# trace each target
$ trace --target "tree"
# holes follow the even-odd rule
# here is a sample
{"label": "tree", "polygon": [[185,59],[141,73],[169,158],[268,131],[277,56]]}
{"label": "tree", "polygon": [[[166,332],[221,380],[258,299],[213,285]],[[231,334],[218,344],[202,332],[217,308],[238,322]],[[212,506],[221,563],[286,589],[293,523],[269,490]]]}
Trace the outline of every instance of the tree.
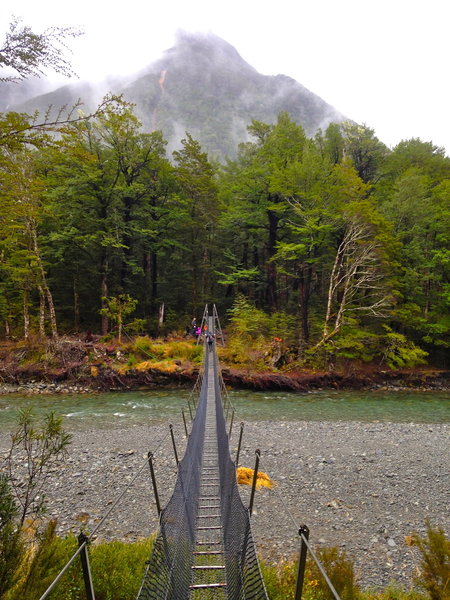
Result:
{"label": "tree", "polygon": [[[0,69],[7,70],[6,74],[0,76],[0,81],[20,81],[32,76],[42,76],[47,68],[66,76],[74,76],[70,62],[64,57],[68,49],[65,43],[65,38],[75,38],[83,34],[80,30],[70,27],[52,27],[45,30],[41,33],[36,33],[28,26],[22,25],[20,19],[14,18],[10,24],[0,51]],[[12,70],[12,74],[7,73]]]}
{"label": "tree", "polygon": [[450,160],[442,149],[429,142],[414,138],[399,143],[386,159],[382,169],[382,177],[373,192],[383,214],[391,223],[399,245],[397,256],[398,266],[399,300],[394,312],[392,326],[395,331],[406,335],[419,344],[424,344],[432,359],[445,363],[446,348],[450,345],[449,291],[450,271],[449,247],[450,215]]}
{"label": "tree", "polygon": [[184,226],[185,236],[185,242],[188,252],[188,268],[191,275],[191,306],[195,308],[205,302],[207,291],[207,282],[211,272],[212,244],[218,212],[217,193],[217,184],[215,180],[215,170],[209,161],[206,153],[202,151],[200,144],[187,132],[186,138],[181,141],[182,149],[173,152],[175,163],[175,172],[185,209],[186,221]]}
{"label": "tree", "polygon": [[344,152],[347,157],[351,159],[356,170],[359,176],[365,183],[372,182],[378,179],[380,173],[380,169],[388,153],[388,149],[375,135],[374,130],[364,125],[359,125],[351,122],[347,122],[341,125],[344,137]]}
{"label": "tree", "polygon": [[[179,202],[176,195],[176,182],[173,169],[165,155],[165,143],[160,132],[143,134],[129,104],[118,102],[108,107],[97,119],[66,128],[65,134],[57,147],[46,148],[41,154],[40,167],[46,186],[46,198],[53,216],[47,220],[44,235],[53,264],[52,277],[59,282],[56,291],[59,306],[65,307],[65,318],[75,323],[77,330],[81,322],[93,329],[103,298],[128,293],[139,300],[140,316],[148,317],[158,304],[160,273],[159,258],[174,245],[179,243],[174,234],[175,222],[179,221]],[[106,334],[109,328],[107,314],[102,314],[102,333]],[[86,278],[84,273],[90,273],[92,277]]]}
{"label": "tree", "polygon": [[369,314],[376,317],[387,317],[387,310],[390,306],[390,300],[386,289],[382,284],[385,276],[381,268],[380,251],[382,247],[380,242],[373,234],[372,227],[358,216],[351,216],[345,225],[343,238],[337,249],[330,276],[326,309],[322,337],[319,344],[323,344],[340,331],[343,324],[345,314],[351,311],[360,314]]}
{"label": "tree", "polygon": [[[19,522],[22,527],[28,516],[37,517],[45,511],[45,488],[49,475],[61,462],[64,458],[72,436],[65,432],[62,426],[62,418],[50,412],[46,415],[42,424],[36,427],[33,412],[29,409],[19,411],[18,428],[11,434],[11,446],[6,459],[6,463],[10,484],[20,507],[19,514]],[[18,467],[19,464],[25,466],[21,472]]]}
{"label": "tree", "polygon": [[122,339],[122,334],[125,317],[134,312],[138,301],[134,299],[127,294],[122,294],[116,297],[106,297],[102,299],[106,306],[99,311],[118,324],[118,342],[121,343]]}
{"label": "tree", "polygon": [[230,247],[241,250],[243,256],[233,268],[249,273],[249,269],[258,269],[261,277],[252,279],[258,284],[259,304],[268,307],[271,312],[278,310],[278,272],[275,258],[279,241],[286,228],[286,216],[290,210],[289,200],[292,195],[292,189],[290,173],[296,164],[301,161],[304,150],[307,145],[303,129],[292,121],[287,113],[280,113],[276,124],[271,126],[254,120],[247,130],[257,141],[241,145],[238,160],[229,166],[225,184],[228,188],[223,195],[227,206],[225,220],[232,226]]}
{"label": "tree", "polygon": [[0,222],[2,226],[0,237],[0,246],[3,250],[0,266],[7,282],[13,285],[19,285],[22,291],[24,337],[28,339],[30,324],[29,306],[32,290],[37,289],[39,293],[40,305],[39,328],[41,335],[45,335],[44,323],[46,308],[49,314],[52,335],[55,339],[58,335],[55,306],[49,284],[39,237],[39,226],[45,215],[42,202],[42,182],[36,173],[34,153],[24,147],[20,147],[16,152],[3,152],[0,156],[0,172],[2,176],[0,184],[2,199],[0,210]]}

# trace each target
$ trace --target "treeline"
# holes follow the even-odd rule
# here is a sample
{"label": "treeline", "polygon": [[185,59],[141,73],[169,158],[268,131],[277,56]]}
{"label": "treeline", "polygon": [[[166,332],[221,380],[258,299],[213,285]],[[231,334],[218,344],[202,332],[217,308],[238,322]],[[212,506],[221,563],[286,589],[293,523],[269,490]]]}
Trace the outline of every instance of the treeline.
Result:
{"label": "treeline", "polygon": [[12,112],[0,117],[0,318],[3,336],[28,337],[33,333],[52,336],[89,330],[106,335],[110,331],[112,299],[137,303],[132,317],[136,331],[156,334],[161,304],[165,307],[163,330],[181,329],[211,301],[245,330],[240,314],[252,315],[265,315],[271,333],[280,336],[293,356],[373,360],[389,355],[394,366],[413,364],[425,358],[436,364],[444,364],[450,342],[450,161],[442,149],[416,139],[402,142],[391,151],[379,141],[371,129],[351,123],[333,124],[312,139],[283,112],[274,125],[254,121],[249,129],[252,141],[240,145],[237,159],[224,165],[208,159],[198,142],[187,133],[179,149],[168,158],[161,132],[143,134],[132,107],[118,100],[108,102],[95,118],[56,125],[56,131],[29,129],[30,119]]}

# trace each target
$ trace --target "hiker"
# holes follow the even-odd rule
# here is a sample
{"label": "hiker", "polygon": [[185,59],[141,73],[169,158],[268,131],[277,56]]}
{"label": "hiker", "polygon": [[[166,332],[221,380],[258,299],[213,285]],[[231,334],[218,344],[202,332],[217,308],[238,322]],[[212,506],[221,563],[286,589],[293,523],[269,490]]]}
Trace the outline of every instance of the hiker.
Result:
{"label": "hiker", "polygon": [[206,338],[209,348],[210,352],[211,351],[213,347],[214,337],[215,337],[210,331],[206,332]]}
{"label": "hiker", "polygon": [[193,317],[190,327],[190,331],[193,336],[194,336],[198,335],[196,334],[197,326],[197,322],[195,317]]}

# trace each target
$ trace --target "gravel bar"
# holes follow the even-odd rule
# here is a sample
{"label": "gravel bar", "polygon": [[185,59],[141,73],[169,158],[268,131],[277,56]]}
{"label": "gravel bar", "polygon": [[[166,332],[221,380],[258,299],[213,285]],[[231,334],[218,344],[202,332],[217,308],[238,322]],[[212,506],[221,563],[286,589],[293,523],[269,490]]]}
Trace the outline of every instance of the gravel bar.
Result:
{"label": "gravel bar", "polygon": [[[411,587],[412,578],[419,561],[416,548],[405,545],[405,538],[415,532],[425,534],[427,520],[449,532],[449,454],[449,424],[276,421],[246,422],[239,465],[253,468],[256,448],[261,450],[260,470],[268,473],[277,484],[272,490],[264,488],[257,491],[252,520],[254,535],[261,556],[272,561],[295,558],[299,548],[298,525],[305,524],[310,528],[310,542],[314,548],[336,546],[342,549],[354,560],[358,579],[363,587],[384,587],[391,581]],[[47,494],[48,515],[58,519],[60,532],[78,531],[83,522],[91,532],[110,509],[114,508],[98,530],[97,539],[119,539],[133,541],[156,531],[158,522],[147,461],[147,450],[153,452],[159,494],[163,506],[171,495],[176,475],[176,467],[168,425],[160,425],[74,431],[67,460],[49,480]],[[186,440],[182,423],[174,424],[179,456],[184,452]],[[0,451],[3,455],[9,444],[9,435],[0,433]],[[238,427],[235,427],[231,441],[233,458],[238,441]],[[248,504],[250,488],[241,485],[242,500]],[[130,484],[119,505],[114,507],[115,498]]]}

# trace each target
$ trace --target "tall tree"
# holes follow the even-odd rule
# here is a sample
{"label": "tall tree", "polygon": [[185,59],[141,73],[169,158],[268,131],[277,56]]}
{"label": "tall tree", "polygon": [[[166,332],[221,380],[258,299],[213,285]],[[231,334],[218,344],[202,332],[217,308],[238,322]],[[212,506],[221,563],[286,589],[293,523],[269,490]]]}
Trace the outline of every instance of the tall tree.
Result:
{"label": "tall tree", "polygon": [[212,270],[211,265],[212,242],[218,215],[217,185],[215,177],[215,171],[206,153],[202,151],[200,144],[188,132],[182,142],[182,149],[173,152],[175,163],[175,171],[183,200],[185,204],[187,219],[185,225],[187,247],[189,258],[188,268],[191,275],[191,305],[193,309],[202,305],[207,297]]}
{"label": "tall tree", "polygon": [[43,197],[43,181],[38,177],[35,162],[35,153],[22,147],[18,152],[3,152],[0,162],[1,179],[0,188],[2,199],[0,211],[0,220],[2,224],[2,233],[0,241],[3,247],[2,258],[2,268],[3,274],[22,289],[24,335],[26,339],[30,332],[30,295],[34,289],[39,291],[40,305],[39,329],[41,334],[45,334],[44,327],[45,309],[48,309],[52,336],[56,338],[58,334],[55,307],[47,276],[47,272],[39,236],[39,228],[46,215],[42,201]]}

